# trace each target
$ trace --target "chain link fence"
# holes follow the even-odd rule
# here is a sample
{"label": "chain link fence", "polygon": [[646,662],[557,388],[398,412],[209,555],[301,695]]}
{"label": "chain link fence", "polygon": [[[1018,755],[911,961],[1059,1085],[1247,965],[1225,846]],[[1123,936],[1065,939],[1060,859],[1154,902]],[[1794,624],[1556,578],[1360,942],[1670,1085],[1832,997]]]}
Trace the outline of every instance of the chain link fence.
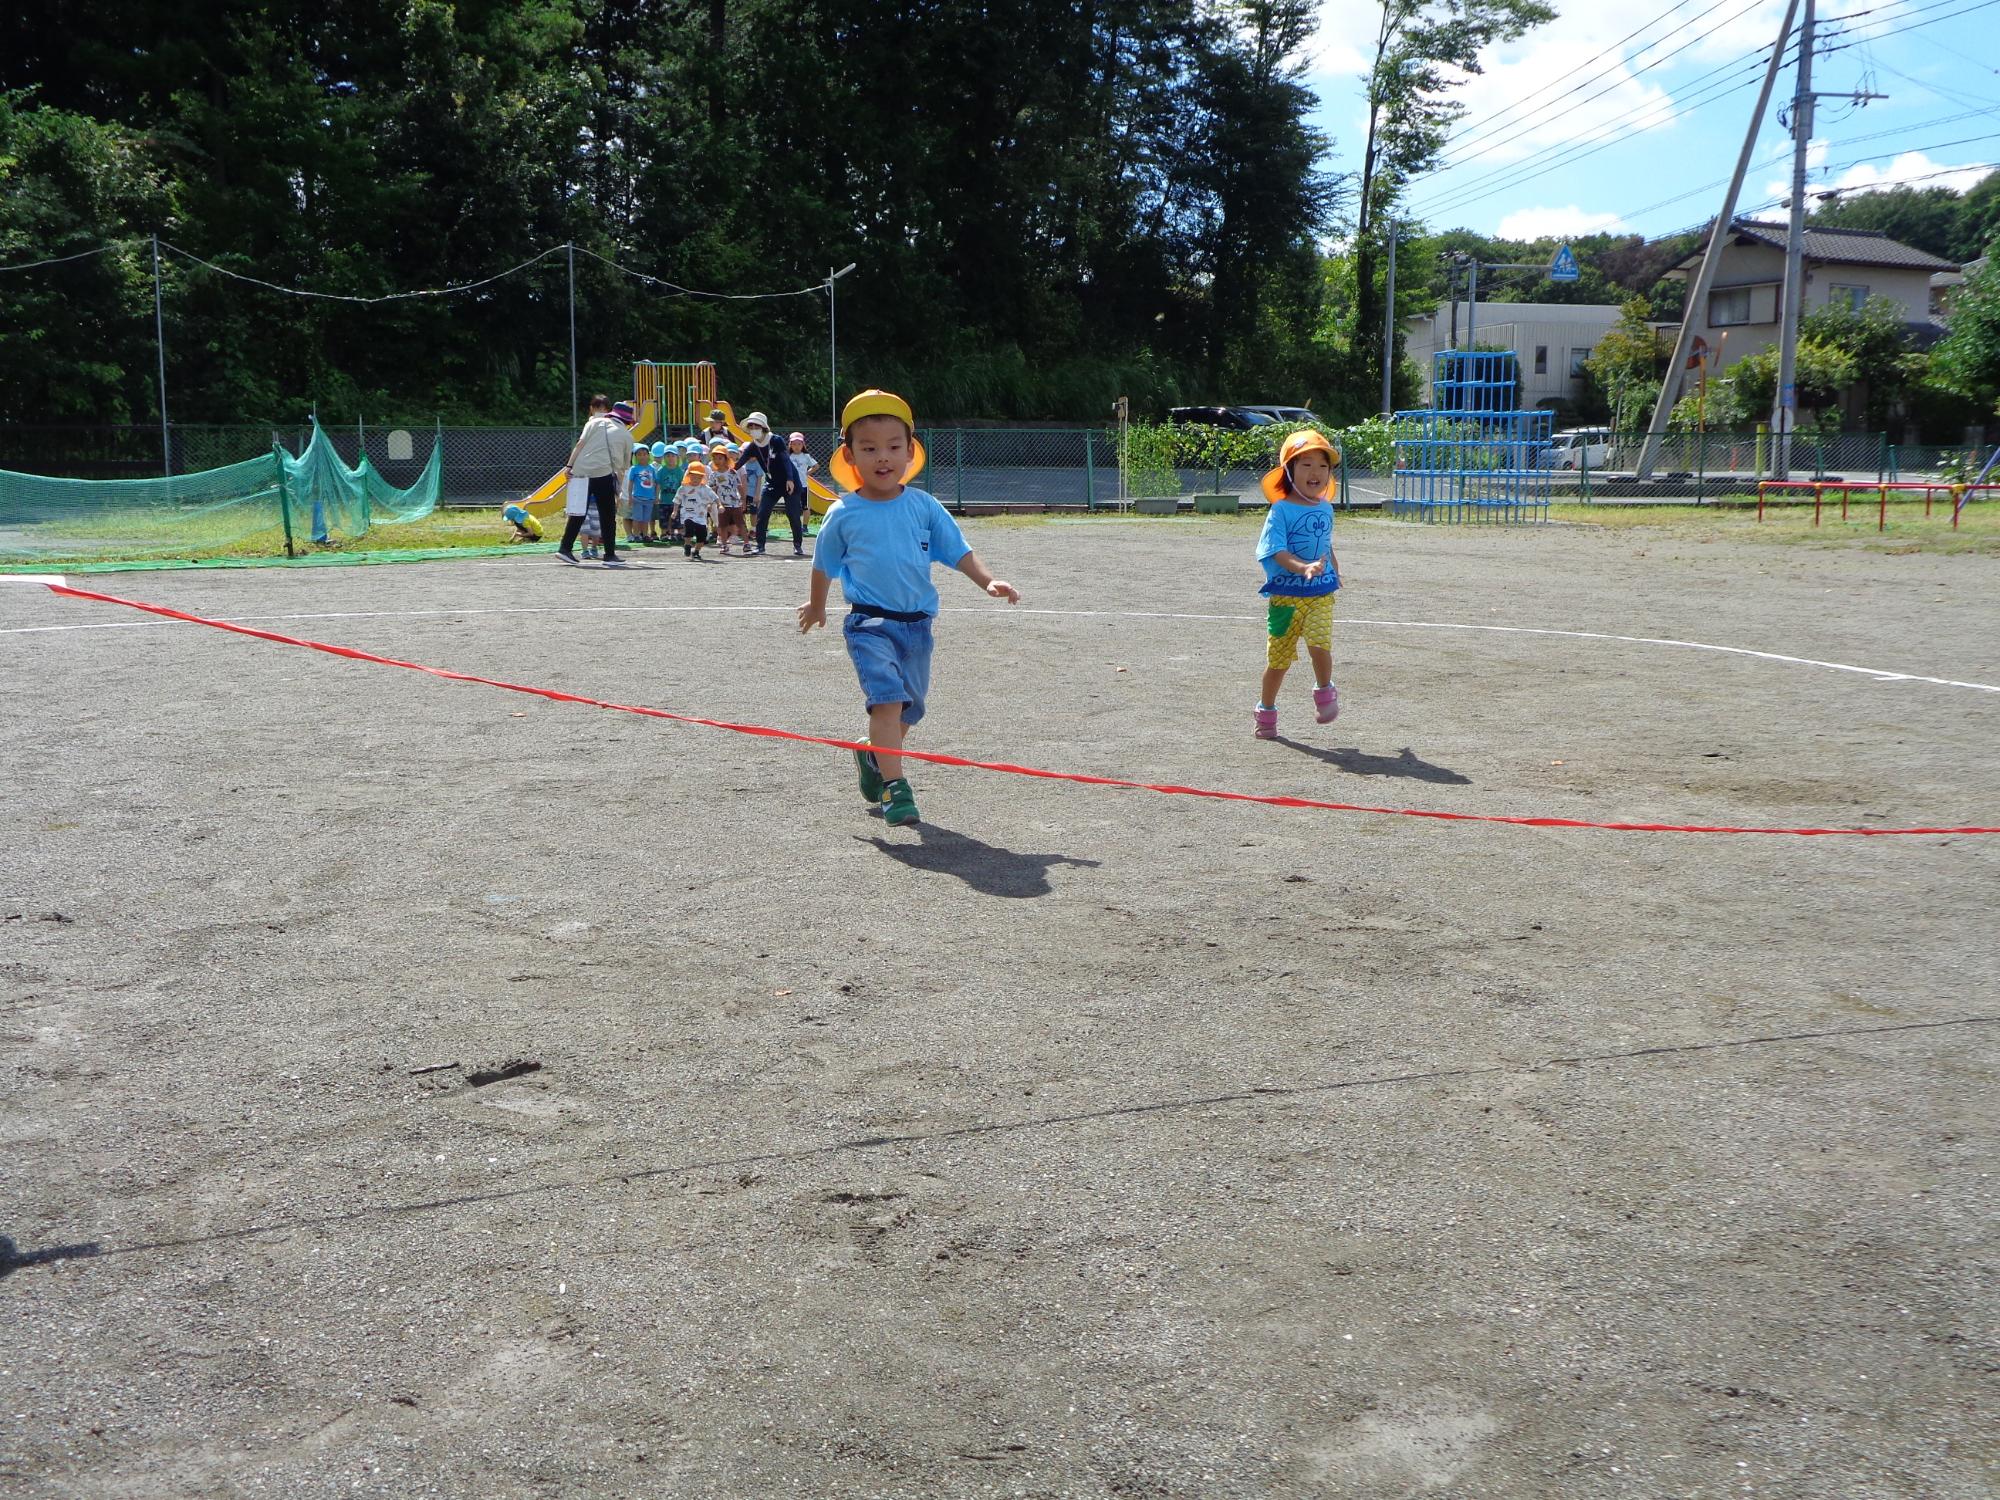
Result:
{"label": "chain link fence", "polygon": [[[1218,510],[1259,503],[1263,464],[1192,467],[1122,475],[1116,430],[920,427],[928,463],[920,483],[953,508]],[[0,469],[71,479],[146,479],[213,469],[268,454],[274,442],[301,453],[312,435],[311,424],[174,424],[170,430],[171,465],[163,466],[160,428],[143,424],[0,426]],[[576,437],[573,427],[457,427],[354,425],[326,429],[341,460],[353,466],[364,452],[382,479],[399,488],[417,481],[435,440],[443,444],[443,505],[458,507],[498,506],[532,492],[563,464]],[[1771,474],[1771,439],[1754,431],[1667,435],[1649,483],[1632,480],[1644,436],[1622,433],[1611,438],[1607,463],[1553,475],[1556,497],[1579,500],[1699,500],[1754,492],[1757,479]],[[1794,438],[1794,477],[1946,483],[1975,473],[1986,454],[1975,445],[1893,445],[1879,432]],[[1340,474],[1340,503],[1364,509],[1386,503],[1393,490],[1393,474],[1346,466]],[[839,434],[823,423],[798,429],[823,478]]]}

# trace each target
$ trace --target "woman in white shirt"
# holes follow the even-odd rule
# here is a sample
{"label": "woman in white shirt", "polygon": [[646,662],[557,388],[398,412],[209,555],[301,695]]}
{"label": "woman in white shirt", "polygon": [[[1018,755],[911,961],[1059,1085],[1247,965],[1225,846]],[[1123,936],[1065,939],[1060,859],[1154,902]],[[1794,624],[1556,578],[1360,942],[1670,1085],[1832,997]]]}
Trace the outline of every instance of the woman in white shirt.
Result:
{"label": "woman in white shirt", "polygon": [[[589,482],[586,506],[595,505],[601,520],[605,566],[626,566],[616,552],[617,508],[630,454],[630,428],[615,414],[610,398],[600,393],[589,398],[589,417],[564,468],[567,474],[585,476]],[[556,556],[565,563],[577,564],[573,549],[584,522],[582,513],[567,516],[564,534]]]}

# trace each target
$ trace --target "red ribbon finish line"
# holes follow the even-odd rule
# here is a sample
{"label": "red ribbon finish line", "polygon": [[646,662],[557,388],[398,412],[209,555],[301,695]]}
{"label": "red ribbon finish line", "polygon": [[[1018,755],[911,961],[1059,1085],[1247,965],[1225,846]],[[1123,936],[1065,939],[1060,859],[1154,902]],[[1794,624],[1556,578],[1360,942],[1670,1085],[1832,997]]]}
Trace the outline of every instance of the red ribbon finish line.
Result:
{"label": "red ribbon finish line", "polygon": [[[1408,817],[1441,821],[1622,832],[1833,837],[2000,835],[2000,827],[1801,828],[1588,821],[1555,817],[1528,817],[1363,805],[1284,795],[1261,795],[1064,772],[906,749],[902,757],[934,764],[1085,785],[1278,807]],[[48,584],[54,594],[128,608],[174,620],[357,661],[415,671],[449,681],[470,683],[546,699],[753,736],[851,751],[873,749],[868,743],[676,713],[644,706],[618,704],[548,688],[510,682],[213,619],[159,605],[60,584]]]}

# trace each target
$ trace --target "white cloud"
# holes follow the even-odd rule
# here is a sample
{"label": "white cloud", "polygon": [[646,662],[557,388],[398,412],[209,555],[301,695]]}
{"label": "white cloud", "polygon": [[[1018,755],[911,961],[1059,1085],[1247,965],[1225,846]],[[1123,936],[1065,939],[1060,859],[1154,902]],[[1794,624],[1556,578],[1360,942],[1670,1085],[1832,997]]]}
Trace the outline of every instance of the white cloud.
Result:
{"label": "white cloud", "polygon": [[1496,233],[1502,239],[1531,241],[1547,236],[1574,236],[1623,231],[1627,226],[1617,213],[1591,213],[1573,203],[1562,207],[1537,206],[1513,211],[1500,220]]}
{"label": "white cloud", "polygon": [[[1468,77],[1452,96],[1467,109],[1456,140],[1446,151],[1446,162],[1463,161],[1463,171],[1451,175],[1466,180],[1511,164],[1556,142],[1576,138],[1609,139],[1630,129],[1633,119],[1662,120],[1670,113],[1668,92],[1658,84],[1636,78],[1622,57],[1608,67],[1600,55],[1633,29],[1628,15],[1606,6],[1582,6],[1515,42],[1494,47],[1482,60],[1484,71]],[[1325,99],[1359,98],[1358,75],[1365,73],[1372,55],[1381,6],[1374,0],[1322,0],[1319,29],[1308,52],[1310,79]],[[1356,145],[1365,128],[1365,114],[1352,125]],[[1588,84],[1564,100],[1560,96],[1588,78]]]}
{"label": "white cloud", "polygon": [[[1947,187],[1962,194],[1995,170],[1988,166],[1956,166],[1935,160],[1920,150],[1905,152],[1888,161],[1846,166],[1828,175],[1828,147],[1825,141],[1815,140],[1808,145],[1807,211],[1812,209],[1820,196],[1832,191],[1864,191],[1881,186],[1908,184],[1916,188]],[[1765,183],[1766,198],[1773,200],[1788,200],[1791,193],[1789,177]]]}
{"label": "white cloud", "polygon": [[1887,163],[1854,166],[1839,173],[1827,185],[1816,189],[1866,190],[1877,185],[1908,183],[1915,188],[1946,187],[1963,194],[1994,171],[1990,166],[1955,167],[1934,160],[1921,151],[1904,152]]}

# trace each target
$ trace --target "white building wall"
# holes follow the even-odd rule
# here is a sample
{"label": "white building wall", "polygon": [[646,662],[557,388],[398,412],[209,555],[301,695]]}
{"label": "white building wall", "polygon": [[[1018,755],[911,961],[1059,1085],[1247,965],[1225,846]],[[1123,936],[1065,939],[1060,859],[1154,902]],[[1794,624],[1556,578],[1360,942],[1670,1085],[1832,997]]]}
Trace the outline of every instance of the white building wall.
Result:
{"label": "white building wall", "polygon": [[[1782,250],[1763,244],[1730,244],[1724,247],[1707,308],[1696,324],[1696,332],[1709,348],[1712,376],[1747,357],[1774,346],[1778,339],[1785,257]],[[1807,260],[1802,306],[1809,312],[1859,292],[1861,299],[1884,296],[1897,304],[1905,321],[1922,321],[1929,316],[1931,273],[1925,270],[1833,264]],[[1716,321],[1715,312],[1730,303],[1747,304],[1748,321],[1733,323]]]}
{"label": "white building wall", "polygon": [[[1620,318],[1618,306],[1581,304],[1480,303],[1472,333],[1474,342],[1513,349],[1522,375],[1522,406],[1532,409],[1554,400],[1578,402],[1586,391],[1580,363]],[[1452,346],[1452,306],[1446,303],[1430,314],[1405,319],[1406,353],[1423,371],[1428,402],[1435,353]],[[1459,346],[1467,347],[1468,303],[1457,304]]]}

